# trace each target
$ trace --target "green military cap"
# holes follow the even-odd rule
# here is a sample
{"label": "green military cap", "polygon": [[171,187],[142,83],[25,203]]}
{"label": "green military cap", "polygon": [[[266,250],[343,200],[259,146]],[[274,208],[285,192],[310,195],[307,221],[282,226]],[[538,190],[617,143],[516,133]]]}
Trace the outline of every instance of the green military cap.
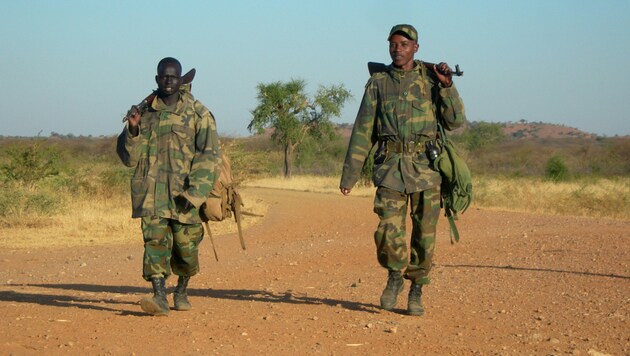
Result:
{"label": "green military cap", "polygon": [[418,35],[416,30],[412,25],[406,24],[398,24],[400,25],[395,25],[391,30],[388,37],[388,42],[394,34],[399,33],[412,40],[417,41],[418,41]]}

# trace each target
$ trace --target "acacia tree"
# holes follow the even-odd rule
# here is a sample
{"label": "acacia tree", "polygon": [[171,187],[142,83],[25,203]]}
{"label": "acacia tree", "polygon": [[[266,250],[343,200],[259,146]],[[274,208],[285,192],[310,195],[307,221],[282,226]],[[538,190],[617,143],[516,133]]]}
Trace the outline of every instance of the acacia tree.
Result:
{"label": "acacia tree", "polygon": [[293,80],[285,83],[279,81],[268,84],[259,83],[257,87],[258,93],[257,98],[259,102],[258,106],[252,111],[252,120],[248,126],[250,132],[262,133],[268,128],[273,129],[272,140],[284,147],[284,174],[287,178],[291,177],[293,168],[293,155],[295,150],[305,139],[309,135],[319,140],[327,137],[332,138],[335,134],[330,118],[339,116],[344,104],[351,96],[350,92],[341,85],[333,85],[329,87],[320,86],[313,98],[309,98],[305,92],[306,83],[302,80]]}

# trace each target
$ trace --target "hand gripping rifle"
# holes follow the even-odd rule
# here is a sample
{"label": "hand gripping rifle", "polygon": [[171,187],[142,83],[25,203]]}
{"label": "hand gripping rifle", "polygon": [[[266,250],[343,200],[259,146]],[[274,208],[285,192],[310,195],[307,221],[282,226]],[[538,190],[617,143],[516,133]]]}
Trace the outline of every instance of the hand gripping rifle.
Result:
{"label": "hand gripping rifle", "polygon": [[[373,62],[368,62],[368,70],[370,75],[377,73],[386,71],[389,66],[383,63]],[[428,70],[435,72],[434,67],[437,64],[421,61],[422,65]],[[460,70],[458,63],[455,67],[455,71],[450,72],[454,76],[463,76],[464,72]],[[446,74],[447,73],[441,73]]]}
{"label": "hand gripping rifle", "polygon": [[[154,91],[139,103],[140,104],[135,105],[138,111],[141,113],[145,111],[155,98],[157,95],[157,90]],[[194,78],[197,71],[193,68],[186,73],[182,77],[182,81],[181,85],[190,84]],[[122,120],[123,123],[128,120],[131,115],[131,112],[128,112],[126,116]]]}

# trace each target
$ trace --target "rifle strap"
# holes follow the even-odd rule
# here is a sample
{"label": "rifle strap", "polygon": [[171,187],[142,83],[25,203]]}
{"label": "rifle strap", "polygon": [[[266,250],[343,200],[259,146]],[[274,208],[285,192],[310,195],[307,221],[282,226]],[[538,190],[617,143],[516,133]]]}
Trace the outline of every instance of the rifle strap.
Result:
{"label": "rifle strap", "polygon": [[423,96],[426,95],[426,80],[425,82],[426,74],[426,64],[420,62],[420,66],[421,84],[421,93]]}
{"label": "rifle strap", "polygon": [[446,216],[449,223],[450,229],[450,240],[451,244],[456,244],[454,243],[459,242],[459,235],[458,230],[455,223],[455,220],[457,220],[457,214],[453,212],[450,208],[450,207],[447,202],[447,204],[445,204],[445,216]]}

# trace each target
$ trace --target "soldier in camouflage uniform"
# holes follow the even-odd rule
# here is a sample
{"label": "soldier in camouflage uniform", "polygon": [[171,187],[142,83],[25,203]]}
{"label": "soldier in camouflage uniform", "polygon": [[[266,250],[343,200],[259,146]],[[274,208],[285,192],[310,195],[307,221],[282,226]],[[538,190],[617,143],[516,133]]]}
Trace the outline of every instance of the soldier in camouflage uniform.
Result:
{"label": "soldier in camouflage uniform", "polygon": [[[372,147],[377,146],[374,156],[373,182],[377,188],[374,204],[374,212],[379,216],[380,222],[374,234],[378,263],[388,270],[388,281],[381,297],[381,307],[386,310],[393,309],[404,286],[403,278],[411,280],[408,303],[408,314],[421,316],[424,312],[421,300],[422,286],[428,284],[435,244],[436,227],[440,210],[440,174],[432,168],[426,152],[426,143],[435,139],[438,131],[437,120],[441,120],[446,129],[451,130],[463,124],[465,120],[463,103],[453,83],[451,70],[445,62],[428,69],[420,60],[413,60],[419,46],[417,32],[413,26],[404,24],[392,27],[388,38],[390,55],[393,60],[385,72],[374,73],[367,83],[359,111],[357,115],[344,164],[340,185],[341,194],[348,195],[359,178],[363,165]],[[409,252],[406,243],[406,213],[409,208],[412,226]]]}
{"label": "soldier in camouflage uniform", "polygon": [[191,306],[188,300],[186,290],[190,277],[199,272],[198,247],[204,234],[198,211],[211,191],[218,175],[220,164],[220,149],[215,120],[210,111],[192,96],[189,85],[182,85],[181,64],[175,58],[167,57],[158,62],[156,80],[158,86],[157,97],[142,114],[135,106],[131,107],[128,123],[118,138],[117,152],[124,165],[136,168],[131,181],[132,217],[140,218],[144,241],[143,278],[152,283],[154,295],[141,301],[142,310],[154,315],[168,315],[169,307],[166,297],[165,280],[172,272],[180,277],[174,292],[174,310],[189,310]]}

